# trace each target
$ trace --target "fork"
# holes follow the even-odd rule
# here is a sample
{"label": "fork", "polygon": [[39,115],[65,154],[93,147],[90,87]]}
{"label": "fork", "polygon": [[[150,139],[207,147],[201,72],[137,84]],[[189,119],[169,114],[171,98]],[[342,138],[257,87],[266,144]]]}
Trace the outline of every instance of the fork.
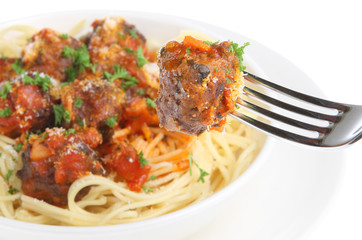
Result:
{"label": "fork", "polygon": [[[299,143],[312,146],[329,148],[347,146],[358,141],[362,136],[362,106],[358,105],[342,104],[318,98],[298,92],[276,84],[244,71],[244,79],[264,89],[271,90],[270,93],[274,94],[277,93],[294,99],[321,107],[337,110],[335,115],[322,113],[299,107],[272,97],[268,94],[257,91],[246,86],[243,89],[243,94],[248,97],[262,102],[276,106],[282,109],[315,119],[327,121],[327,126],[320,126],[295,119],[295,117],[290,117],[282,115],[276,112],[260,106],[240,97],[236,100],[236,106],[246,109],[258,115],[258,117],[251,116],[236,110],[231,113],[230,115],[240,121],[257,128],[262,131],[273,135]],[[309,131],[315,133],[316,137],[304,136],[289,130],[284,127],[273,126],[268,120],[277,121],[285,125]]]}

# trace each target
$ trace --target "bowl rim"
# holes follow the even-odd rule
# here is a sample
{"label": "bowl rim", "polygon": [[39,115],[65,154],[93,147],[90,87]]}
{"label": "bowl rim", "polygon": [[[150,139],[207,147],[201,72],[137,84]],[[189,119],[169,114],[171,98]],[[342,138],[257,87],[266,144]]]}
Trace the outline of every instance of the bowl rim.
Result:
{"label": "bowl rim", "polygon": [[[13,229],[20,228],[24,231],[40,231],[43,233],[54,233],[66,235],[66,234],[99,233],[129,230],[134,228],[139,229],[142,227],[156,224],[162,221],[171,221],[178,218],[189,215],[190,213],[195,214],[210,206],[214,206],[224,198],[232,195],[233,189],[238,189],[246,184],[263,164],[266,160],[268,154],[271,150],[276,140],[266,135],[264,144],[257,156],[249,167],[245,171],[245,172],[231,183],[216,193],[205,199],[199,202],[194,203],[179,210],[156,217],[139,221],[114,225],[94,226],[57,226],[25,222],[0,216],[0,225]],[[8,21],[0,22],[0,30],[4,27],[28,20],[40,19],[64,15],[69,15],[82,14],[86,15],[95,14],[104,14],[104,16],[108,16],[116,14],[121,16],[126,15],[144,19],[151,18],[158,18],[170,20],[173,23],[191,24],[208,29],[212,28],[214,32],[218,31],[235,35],[241,36],[254,42],[257,42],[236,32],[214,25],[200,21],[182,17],[159,13],[140,11],[106,10],[94,10],[81,10],[57,11],[14,19]],[[258,67],[256,63],[251,59],[249,59],[256,67]],[[258,72],[263,73],[262,69],[258,69]]]}

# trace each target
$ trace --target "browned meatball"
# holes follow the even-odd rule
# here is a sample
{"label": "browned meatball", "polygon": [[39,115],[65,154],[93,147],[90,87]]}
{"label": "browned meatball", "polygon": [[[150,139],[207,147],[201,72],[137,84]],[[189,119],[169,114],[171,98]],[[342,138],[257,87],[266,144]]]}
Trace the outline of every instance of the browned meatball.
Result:
{"label": "browned meatball", "polygon": [[[146,77],[143,71],[143,66],[147,61],[146,59],[150,60],[149,52],[146,46],[146,41],[143,35],[136,30],[135,26],[128,23],[121,17],[108,17],[104,19],[94,21],[92,25],[94,30],[90,35],[88,41],[88,48],[91,61],[96,67],[94,73],[88,70],[85,74],[81,74],[78,78],[84,78],[105,77],[106,73],[115,74],[117,66],[126,70],[128,74],[123,74],[123,76],[128,75],[128,79],[119,76],[115,79],[123,79],[122,83],[127,82],[132,86],[136,86],[138,84],[141,86],[147,86]],[[130,86],[130,85],[121,84],[124,89]]]}
{"label": "browned meatball", "polygon": [[61,99],[63,106],[69,113],[69,121],[65,123],[67,127],[72,126],[83,126],[94,127],[101,131],[103,135],[109,128],[116,126],[118,121],[122,115],[122,110],[124,103],[124,92],[113,83],[100,79],[87,79],[83,80],[77,80],[62,89],[63,93]]}
{"label": "browned meatball", "polygon": [[169,42],[161,49],[158,64],[160,68],[160,81],[159,96],[156,102],[158,115],[161,125],[172,131],[179,131],[194,135],[198,135],[208,129],[220,129],[225,123],[227,114],[233,111],[237,95],[242,84],[242,75],[240,69],[240,59],[236,56],[233,42],[227,41],[220,43],[208,44],[200,40],[187,36],[182,43],[174,41]]}
{"label": "browned meatball", "polygon": [[64,51],[64,47],[68,46],[73,49],[77,49],[81,47],[81,42],[70,36],[66,35],[62,35],[54,30],[48,29],[43,29],[34,35],[24,48],[22,60],[23,61],[24,69],[28,71],[33,71],[42,72],[51,76],[60,81],[67,81],[67,69],[73,67],[73,62],[72,58],[65,56]]}
{"label": "browned meatball", "polygon": [[0,133],[14,138],[19,136],[23,133],[34,132],[39,130],[43,130],[53,124],[53,110],[52,106],[55,101],[49,93],[49,89],[51,85],[51,81],[49,77],[43,74],[33,73],[28,73],[17,78],[12,81],[8,81],[0,83],[0,91],[1,95],[0,100]]}
{"label": "browned meatball", "polygon": [[13,64],[16,62],[16,59],[10,58],[0,58],[0,82],[7,81],[8,81],[16,77],[17,75],[15,71],[13,70],[12,65]]}
{"label": "browned meatball", "polygon": [[[95,129],[86,129],[80,132],[73,133],[69,130],[65,130],[60,128],[47,129],[47,131],[38,136],[32,135],[29,140],[25,144],[25,149],[23,155],[23,168],[17,174],[22,181],[22,190],[24,194],[47,202],[54,205],[63,206],[67,204],[67,195],[70,185],[76,180],[83,176],[91,174],[101,175],[105,175],[105,171],[102,166],[98,155],[89,145],[96,147],[101,143],[101,137]],[[87,191],[87,188],[77,196],[79,200]]]}

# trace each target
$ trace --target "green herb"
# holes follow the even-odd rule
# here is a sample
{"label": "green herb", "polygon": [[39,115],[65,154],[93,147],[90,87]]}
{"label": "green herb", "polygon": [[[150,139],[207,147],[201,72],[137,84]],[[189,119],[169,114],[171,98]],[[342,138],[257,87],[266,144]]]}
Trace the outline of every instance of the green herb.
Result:
{"label": "green herb", "polygon": [[187,48],[186,51],[189,56],[191,52],[190,48]]}
{"label": "green herb", "polygon": [[121,39],[125,39],[125,35],[121,33],[118,33],[118,37],[123,38]]}
{"label": "green herb", "polygon": [[10,83],[11,82],[6,82],[6,83],[2,89],[1,89],[0,93],[0,97],[1,99],[5,99],[7,98],[7,94],[11,91],[12,87]]}
{"label": "green herb", "polygon": [[12,112],[9,107],[7,107],[1,110],[0,111],[0,117],[7,117],[11,115],[12,113]]}
{"label": "green herb", "polygon": [[217,66],[215,70],[217,72],[219,72],[220,70]]}
{"label": "green herb", "polygon": [[143,50],[141,46],[138,46],[136,55],[136,59],[138,67],[142,68],[144,65],[148,63],[148,62],[144,56],[143,54]]}
{"label": "green herb", "polygon": [[46,132],[42,135],[41,140],[43,140],[48,136],[48,132]]}
{"label": "green herb", "polygon": [[25,74],[25,70],[21,67],[21,63],[19,59],[17,59],[16,62],[11,65],[12,69],[19,75],[23,74],[24,72]]}
{"label": "green herb", "polygon": [[90,68],[92,72],[93,73],[97,72],[96,71],[97,64],[92,64],[90,67]]}
{"label": "green herb", "polygon": [[19,192],[19,190],[15,188],[12,188],[8,190],[8,193],[12,195],[18,192]]}
{"label": "green herb", "polygon": [[67,76],[67,81],[69,82],[73,82],[76,78],[78,74],[78,71],[73,67],[67,67],[65,70],[65,72]]}
{"label": "green herb", "polygon": [[0,157],[2,157],[2,153],[0,151]]}
{"label": "green herb", "polygon": [[149,179],[149,181],[151,181],[156,179],[158,178],[154,175],[151,175]]}
{"label": "green herb", "polygon": [[238,109],[240,109],[240,106],[235,104],[235,108]]}
{"label": "green herb", "polygon": [[129,32],[131,36],[135,39],[139,38],[138,37],[137,33],[135,29],[130,29]]}
{"label": "green herb", "polygon": [[127,47],[123,49],[125,50],[125,51],[129,53],[135,53],[135,51],[130,48]]}
{"label": "green herb", "polygon": [[31,37],[27,37],[26,40],[26,41],[30,41],[31,39]]}
{"label": "green herb", "polygon": [[145,93],[144,89],[137,89],[136,93],[139,95],[144,95]]}
{"label": "green herb", "polygon": [[107,79],[107,81],[112,82],[116,79],[120,79],[119,78],[126,80],[121,83],[122,88],[124,89],[132,86],[136,86],[138,83],[139,82],[138,79],[132,76],[128,75],[128,71],[126,69],[122,68],[121,69],[119,65],[113,65],[114,73],[113,75],[106,71],[104,71],[103,76],[103,77]]}
{"label": "green herb", "polygon": [[243,71],[247,68],[241,63],[243,62],[243,58],[244,50],[246,46],[250,45],[250,43],[248,42],[244,43],[244,45],[240,46],[236,43],[232,42],[232,43],[229,48],[230,53],[231,52],[234,52],[236,57],[238,57],[239,61],[240,72],[241,71]]}
{"label": "green herb", "polygon": [[21,148],[22,150],[23,144],[21,143],[19,143],[13,147],[17,152],[20,152]]}
{"label": "green herb", "polygon": [[68,34],[64,33],[62,34],[60,34],[59,37],[66,40],[68,39]]}
{"label": "green herb", "polygon": [[4,60],[8,59],[9,58],[5,56],[4,53],[1,53],[1,59]]}
{"label": "green herb", "polygon": [[76,77],[81,72],[85,71],[85,68],[90,68],[90,69],[94,68],[94,64],[93,66],[90,61],[90,56],[88,52],[86,45],[82,45],[81,47],[77,49],[73,49],[73,48],[69,46],[65,46],[62,51],[64,57],[69,58],[71,58],[74,64],[74,67],[68,67],[65,71],[67,75],[68,81],[73,82]]}
{"label": "green herb", "polygon": [[76,108],[80,108],[81,107],[83,103],[81,99],[82,98],[76,97],[74,104],[75,109]]}
{"label": "green herb", "polygon": [[55,118],[55,125],[60,125],[62,122],[63,117],[64,113],[64,109],[62,104],[58,104],[60,105],[53,105],[53,107]]}
{"label": "green herb", "polygon": [[218,44],[220,41],[219,40],[214,42],[208,41],[203,41],[204,43],[210,46],[216,44]]}
{"label": "green herb", "polygon": [[147,97],[146,100],[146,104],[151,107],[154,108],[156,108],[156,104],[155,104],[154,100],[151,99]]}
{"label": "green herb", "polygon": [[59,85],[62,89],[65,85],[66,86],[70,84],[70,82],[69,82],[64,82]]}
{"label": "green herb", "polygon": [[9,181],[9,180],[12,175],[14,171],[15,170],[8,170],[8,171],[4,179],[5,181]]}
{"label": "green herb", "polygon": [[117,120],[118,116],[117,113],[115,116],[107,118],[106,120],[106,124],[110,127],[113,127],[115,124]]}
{"label": "green herb", "polygon": [[33,78],[27,75],[24,75],[23,80],[23,84],[26,85],[38,85],[44,91],[45,91],[49,90],[49,86],[52,85],[51,81],[49,77],[50,76],[45,75],[44,77],[40,77],[40,75],[38,72],[35,77],[36,78]]}
{"label": "green herb", "polygon": [[192,176],[192,172],[191,167],[192,167],[192,163],[196,165],[195,166],[199,169],[200,173],[200,175],[197,181],[197,182],[201,181],[203,184],[205,181],[204,177],[208,176],[210,174],[201,168],[199,166],[193,159],[193,158],[191,154],[189,154],[189,162],[190,166],[189,167],[190,171],[190,175]]}
{"label": "green herb", "polygon": [[228,84],[232,82],[231,81],[229,78],[226,78],[226,81]]}
{"label": "green herb", "polygon": [[82,127],[84,127],[84,123],[81,119],[77,118],[76,120],[78,124]]}
{"label": "green herb", "polygon": [[144,159],[144,154],[142,150],[138,155],[139,159],[140,167],[142,168],[143,166],[148,165],[148,161],[145,157]]}
{"label": "green herb", "polygon": [[66,135],[64,136],[69,136],[71,134],[75,133],[75,129],[71,128],[66,130],[65,130],[64,134]]}
{"label": "green herb", "polygon": [[63,117],[66,122],[69,123],[70,123],[70,114],[68,110],[66,109],[64,109]]}
{"label": "green herb", "polygon": [[228,75],[229,74],[231,70],[229,66],[226,70],[226,74]]}
{"label": "green herb", "polygon": [[144,185],[143,184],[142,189],[145,193],[153,192],[153,189],[152,188],[148,188]]}

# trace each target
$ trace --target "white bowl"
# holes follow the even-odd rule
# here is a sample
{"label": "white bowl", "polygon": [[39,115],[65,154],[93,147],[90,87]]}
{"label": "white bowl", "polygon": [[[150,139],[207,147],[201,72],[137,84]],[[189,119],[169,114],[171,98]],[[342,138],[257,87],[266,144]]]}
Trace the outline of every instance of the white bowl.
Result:
{"label": "white bowl", "polygon": [[[178,211],[155,218],[138,222],[119,225],[92,227],[71,227],[42,225],[23,222],[0,217],[0,232],[1,240],[8,240],[25,239],[29,240],[50,239],[55,240],[74,239],[78,240],[121,239],[155,239],[159,240],[166,239],[181,239],[190,235],[208,223],[216,217],[236,192],[240,193],[253,175],[268,157],[268,149],[272,148],[273,142],[268,138],[262,150],[251,166],[246,171],[246,172],[235,181],[224,189],[205,200]],[[250,39],[224,29],[206,24],[185,19],[164,15],[145,13],[126,12],[118,11],[74,11],[70,12],[58,13],[33,17],[5,23],[0,25],[0,29],[9,26],[19,24],[25,24],[33,26],[39,29],[46,27],[52,28],[63,32],[67,32],[79,22],[85,18],[87,27],[95,18],[102,18],[106,16],[122,16],[129,22],[133,24],[148,38],[152,39],[162,45],[179,34],[181,30],[197,30],[207,34],[215,39],[226,40],[231,40],[242,43],[250,40]],[[252,58],[252,56],[246,55],[245,60],[249,70],[259,75],[265,75]],[[266,139],[262,136],[261,141]],[[89,31],[90,27],[84,31]]]}

